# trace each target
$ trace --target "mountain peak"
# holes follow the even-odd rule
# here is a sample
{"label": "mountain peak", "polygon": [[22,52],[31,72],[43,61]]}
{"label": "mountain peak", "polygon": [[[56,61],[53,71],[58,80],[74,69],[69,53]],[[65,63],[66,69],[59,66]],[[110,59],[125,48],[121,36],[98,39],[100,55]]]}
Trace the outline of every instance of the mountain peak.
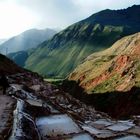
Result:
{"label": "mountain peak", "polygon": [[48,40],[53,37],[53,35],[57,33],[57,32],[53,30],[48,28],[44,30],[45,29],[37,29],[33,28],[35,29],[30,29],[26,31],[25,31],[22,33],[9,39],[2,44],[0,46],[0,52],[4,54],[5,54],[5,53],[7,49],[8,53],[14,52],[23,51],[33,48],[37,47],[39,44],[46,40]]}
{"label": "mountain peak", "polygon": [[[100,12],[96,13],[92,15],[88,18],[82,21],[83,22],[92,22],[90,23],[95,24],[99,23],[103,25],[109,24],[107,25],[112,25],[123,26],[121,25],[129,26],[136,25],[138,20],[139,22],[140,20],[140,5],[133,5],[133,6],[126,9],[114,10],[107,9]],[[133,12],[133,17],[132,15]]]}

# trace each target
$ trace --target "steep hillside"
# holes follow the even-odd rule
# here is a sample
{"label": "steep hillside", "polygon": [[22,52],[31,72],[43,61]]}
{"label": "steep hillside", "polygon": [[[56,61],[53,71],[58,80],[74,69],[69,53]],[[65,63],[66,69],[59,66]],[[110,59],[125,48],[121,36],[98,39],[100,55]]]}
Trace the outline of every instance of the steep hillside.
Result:
{"label": "steep hillside", "polygon": [[22,67],[26,66],[25,65],[25,63],[29,55],[30,54],[26,51],[20,51],[13,53],[9,53],[7,56],[8,58],[12,60],[18,65]]}
{"label": "steep hillside", "polygon": [[140,31],[140,6],[133,6],[129,8],[122,10],[105,10],[95,14],[84,20],[74,24],[62,31],[55,35],[51,40],[43,42],[43,43],[39,45],[32,55],[31,54],[26,62],[26,66],[25,67],[29,69],[49,76],[58,77],[64,77],[68,74],[83,60],[89,55],[93,53],[94,52],[108,48],[116,41],[124,36]]}
{"label": "steep hillside", "polygon": [[46,40],[50,39],[55,33],[56,35],[56,31],[50,29],[40,30],[35,29],[31,29],[31,30],[26,31],[16,36],[11,38],[2,44],[0,46],[0,52],[4,54],[14,52],[26,50],[28,49],[38,47],[36,46]]}
{"label": "steep hillside", "polygon": [[125,37],[118,41],[110,48],[100,52],[96,53],[93,54],[86,58],[84,62],[77,67],[69,76],[69,80],[75,80],[80,82],[80,86],[90,93],[101,93],[118,91],[121,92],[129,91],[132,87],[140,87],[140,37],[140,33],[136,33],[136,34]]}
{"label": "steep hillside", "polygon": [[6,57],[4,55],[0,54],[0,73],[4,72],[6,74],[14,74],[24,72],[24,69],[21,68],[17,66],[14,62],[10,60]]}

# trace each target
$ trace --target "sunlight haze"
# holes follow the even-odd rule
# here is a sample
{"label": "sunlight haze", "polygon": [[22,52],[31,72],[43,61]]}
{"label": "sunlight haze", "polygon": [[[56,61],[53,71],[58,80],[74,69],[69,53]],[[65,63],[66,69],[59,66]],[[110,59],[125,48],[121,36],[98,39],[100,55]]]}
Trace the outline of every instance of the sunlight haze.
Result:
{"label": "sunlight haze", "polygon": [[89,16],[92,14],[101,10],[108,9],[117,9],[126,8],[135,4],[140,4],[140,0],[128,0],[126,3],[126,0],[104,0],[106,1],[98,0],[85,0],[73,0],[0,0],[0,39],[4,38],[8,38],[16,35],[26,30],[33,28],[42,28],[40,29],[47,28],[64,28]]}

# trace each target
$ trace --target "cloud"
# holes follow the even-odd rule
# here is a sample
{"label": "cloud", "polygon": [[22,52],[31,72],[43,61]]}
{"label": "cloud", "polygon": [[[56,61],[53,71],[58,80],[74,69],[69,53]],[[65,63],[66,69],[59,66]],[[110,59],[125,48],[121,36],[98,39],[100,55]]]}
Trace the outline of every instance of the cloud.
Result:
{"label": "cloud", "polygon": [[80,12],[78,12],[77,6],[73,4],[74,3],[70,0],[29,0],[16,0],[18,4],[23,6],[27,8],[27,7],[32,10],[33,13],[36,13],[37,16],[40,17],[40,20],[38,24],[39,24],[43,27],[49,25],[47,26],[54,27],[65,27],[79,20],[80,20]]}
{"label": "cloud", "polygon": [[[135,4],[140,4],[140,0],[0,0],[0,7],[7,7],[6,5],[11,4],[15,6],[18,10],[15,12],[19,13],[19,16],[13,16],[13,18],[11,22],[16,21],[12,24],[17,24],[15,23],[19,21],[16,19],[20,19],[21,18],[26,20],[24,21],[22,20],[23,23],[18,22],[17,26],[19,26],[18,32],[24,30],[31,28],[48,28],[46,27],[55,28],[64,28],[74,23],[84,19],[91,15],[92,14],[105,9],[119,9],[126,8]],[[1,11],[0,16],[1,16],[5,17],[5,12],[7,13],[6,18],[11,18],[10,10],[6,10],[8,11],[6,12]],[[6,24],[8,29],[12,29],[15,30],[12,25],[8,25]],[[1,26],[0,30],[5,28],[4,26],[3,28],[1,22],[0,25]],[[24,23],[24,28],[20,26]],[[26,13],[21,11],[26,11],[27,15]],[[3,27],[5,23],[3,21]],[[20,18],[20,12],[21,14],[22,12],[21,16]],[[27,25],[27,21],[28,23],[29,21],[28,26]],[[4,2],[5,4],[4,6],[3,4]],[[10,20],[8,21],[10,24]],[[13,11],[12,9],[11,12]]]}
{"label": "cloud", "polygon": [[25,30],[29,29],[27,28],[33,28],[31,27],[35,26],[35,24],[37,20],[36,16],[34,14],[24,7],[16,5],[17,4],[10,2],[12,1],[8,1],[4,0],[6,1],[0,1],[0,38],[3,38],[16,35],[24,31]]}
{"label": "cloud", "polygon": [[131,6],[135,4],[140,4],[140,1],[138,0],[126,0],[128,1],[124,0],[85,0],[87,1],[83,0],[71,0],[75,6],[77,6],[78,9],[80,9],[81,13],[87,15],[92,14],[99,11],[106,9],[119,9],[128,8],[126,7]]}
{"label": "cloud", "polygon": [[45,27],[45,25],[47,26],[54,27],[58,26],[59,27],[65,27],[73,23],[83,19],[98,11],[111,8],[112,9],[119,9],[126,8],[134,4],[140,4],[140,1],[138,0],[96,0],[16,0],[14,1],[21,5],[27,7],[32,10],[32,12],[36,13],[37,16],[41,18],[40,19],[38,23],[38,26]]}

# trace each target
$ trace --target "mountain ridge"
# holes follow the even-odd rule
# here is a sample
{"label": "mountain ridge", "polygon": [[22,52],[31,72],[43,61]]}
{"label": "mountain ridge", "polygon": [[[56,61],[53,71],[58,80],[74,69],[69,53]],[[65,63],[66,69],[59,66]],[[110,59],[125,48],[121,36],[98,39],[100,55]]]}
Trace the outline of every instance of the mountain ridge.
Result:
{"label": "mountain ridge", "polygon": [[[132,19],[130,23],[128,22],[131,18],[134,19],[137,17],[140,17],[137,15],[132,15],[131,13],[135,12],[139,12],[140,10],[140,6],[138,5],[134,5],[125,9],[121,9],[117,10],[106,9],[97,13],[94,14],[90,16],[86,19],[81,21],[82,22],[87,22],[89,20],[93,22],[91,23],[98,23],[102,22],[102,24],[108,25],[106,24],[113,25],[122,25],[122,23],[121,19],[123,19],[125,24],[128,25],[134,24],[135,26],[136,22],[137,21],[132,21]],[[139,21],[140,19],[138,18],[137,20]],[[124,20],[124,18],[126,19],[128,20]],[[115,23],[114,21],[115,19]]]}
{"label": "mountain ridge", "polygon": [[39,44],[44,41],[44,40],[49,39],[55,34],[57,33],[54,30],[50,29],[46,28],[48,29],[43,30],[42,28],[42,30],[36,29],[32,29],[25,31],[22,33],[9,39],[2,44],[0,46],[0,52],[4,54],[7,53],[22,51],[24,51],[28,49],[34,48]]}
{"label": "mountain ridge", "polygon": [[[119,39],[127,35],[129,35],[137,32],[140,31],[140,24],[139,26],[140,20],[140,16],[137,11],[140,11],[140,7],[139,5],[137,6],[133,6],[124,10],[113,10],[113,13],[115,13],[120,16],[121,13],[121,18],[116,17],[116,20],[118,20],[119,24],[114,20],[111,18],[114,18],[114,15],[110,16],[110,11],[112,14],[112,10],[109,10],[109,15],[107,9],[107,15],[105,12],[105,18],[102,14],[104,13],[104,11],[95,14],[86,19],[76,23],[72,25],[55,35],[52,39],[48,41],[44,41],[43,43],[38,46],[38,49],[34,50],[25,63],[25,68],[32,70],[41,74],[46,75],[49,77],[65,77],[79,64],[83,61],[86,57],[94,52],[108,48]],[[104,25],[102,21],[106,18],[110,18],[112,20],[107,20],[110,24]],[[133,22],[135,19],[135,26],[134,26]],[[114,22],[113,26],[112,24],[113,20]],[[135,12],[135,16],[133,16],[134,14]],[[127,22],[128,20],[128,24],[126,24]],[[92,21],[91,19],[92,16]],[[130,17],[128,18],[125,17]],[[101,18],[100,17],[101,14]]]}

